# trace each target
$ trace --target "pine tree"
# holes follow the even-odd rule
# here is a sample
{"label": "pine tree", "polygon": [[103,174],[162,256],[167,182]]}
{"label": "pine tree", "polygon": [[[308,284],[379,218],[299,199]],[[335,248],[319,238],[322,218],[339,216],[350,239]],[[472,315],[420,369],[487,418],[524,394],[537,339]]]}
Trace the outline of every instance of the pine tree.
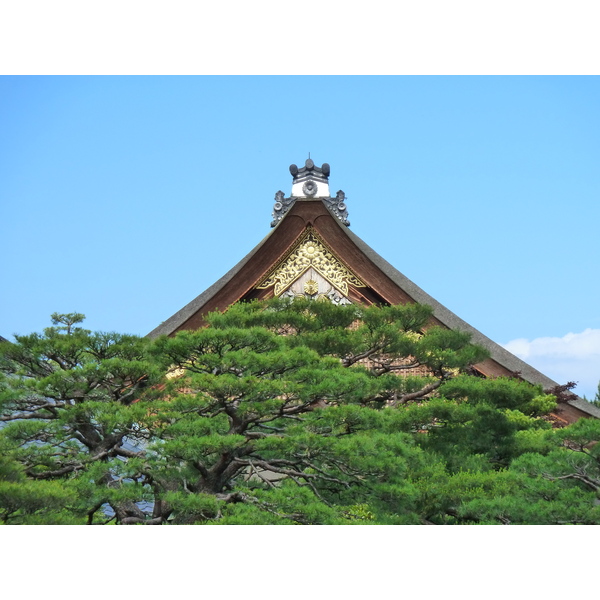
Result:
{"label": "pine tree", "polygon": [[[109,504],[121,520],[132,515],[143,516],[128,496],[128,488],[136,485],[137,481],[126,481],[121,475],[122,459],[136,454],[127,448],[127,440],[138,440],[144,437],[138,426],[138,410],[133,404],[144,387],[159,381],[160,373],[145,357],[146,340],[133,336],[110,333],[93,333],[75,325],[83,321],[83,314],[72,313],[63,315],[52,314],[53,325],[42,333],[16,337],[16,343],[2,342],[0,356],[0,421],[3,425],[1,441],[6,454],[21,465],[20,475],[26,477],[32,491],[45,489],[40,482],[58,482],[73,493],[64,495],[65,507],[72,514],[92,521],[95,513],[103,504]],[[10,512],[12,521],[25,517],[28,511]],[[51,513],[57,506],[49,503],[46,507]]]}
{"label": "pine tree", "polygon": [[488,356],[483,349],[471,344],[467,335],[431,326],[431,310],[425,306],[369,307],[277,299],[266,303],[243,303],[207,317],[207,328],[152,340],[116,334],[93,333],[78,327],[83,315],[53,315],[53,326],[40,335],[18,336],[15,344],[1,344],[0,439],[0,516],[6,523],[65,522],[270,524],[453,523],[600,523],[596,501],[600,480],[596,441],[600,440],[600,421],[586,420],[556,431],[543,416],[555,407],[556,398],[517,378],[483,379],[470,367]]}
{"label": "pine tree", "polygon": [[596,393],[594,398],[591,402],[596,405],[599,406],[600,406],[600,381],[598,384]]}

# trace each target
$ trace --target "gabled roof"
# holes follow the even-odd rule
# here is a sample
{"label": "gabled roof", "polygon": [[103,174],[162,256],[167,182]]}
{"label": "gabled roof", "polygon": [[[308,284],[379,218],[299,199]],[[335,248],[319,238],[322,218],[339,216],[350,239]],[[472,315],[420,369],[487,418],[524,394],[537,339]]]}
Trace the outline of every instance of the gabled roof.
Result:
{"label": "gabled roof", "polygon": [[[178,331],[203,327],[203,315],[216,310],[224,310],[232,304],[244,299],[266,298],[274,292],[260,288],[267,275],[277,268],[308,231],[313,232],[330,250],[340,262],[365,285],[351,289],[352,300],[368,304],[376,303],[399,304],[414,302],[431,305],[435,322],[446,327],[470,333],[473,342],[486,348],[490,354],[490,358],[474,367],[487,377],[517,375],[528,382],[542,385],[545,389],[556,387],[557,383],[500,346],[446,308],[386,261],[349,229],[344,194],[340,191],[335,198],[329,197],[327,178],[329,167],[324,164],[315,178],[319,187],[307,185],[307,169],[293,171],[294,179],[303,177],[295,186],[297,194],[301,182],[304,190],[314,196],[283,198],[283,192],[277,192],[274,212],[273,230],[247,255],[219,280],[175,314],[149,333],[150,337],[173,335]],[[563,407],[564,418],[571,421],[583,416],[600,417],[600,408],[574,395]],[[314,197],[318,190],[326,190],[327,196]]]}

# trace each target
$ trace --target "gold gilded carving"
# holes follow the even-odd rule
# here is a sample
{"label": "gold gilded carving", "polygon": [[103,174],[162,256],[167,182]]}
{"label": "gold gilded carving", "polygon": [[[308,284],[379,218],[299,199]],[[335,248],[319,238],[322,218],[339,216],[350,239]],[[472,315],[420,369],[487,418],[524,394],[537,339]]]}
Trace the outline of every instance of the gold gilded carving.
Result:
{"label": "gold gilded carving", "polygon": [[[347,295],[349,283],[357,287],[365,287],[364,283],[339,261],[311,229],[306,234],[283,260],[256,288],[265,289],[275,285],[274,293],[277,297],[284,291],[299,277],[308,269],[312,267],[332,285],[342,292],[342,294]],[[305,292],[309,294],[306,287],[310,282],[306,281]]]}
{"label": "gold gilded carving", "polygon": [[304,290],[306,294],[311,296],[316,294],[319,290],[319,286],[317,281],[311,279],[307,281],[306,281],[304,285]]}

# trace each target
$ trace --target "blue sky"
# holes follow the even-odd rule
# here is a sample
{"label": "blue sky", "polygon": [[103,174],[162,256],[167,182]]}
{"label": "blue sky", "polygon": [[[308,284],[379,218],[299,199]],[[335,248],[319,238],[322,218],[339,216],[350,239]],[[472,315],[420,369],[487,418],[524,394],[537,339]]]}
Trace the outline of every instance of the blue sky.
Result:
{"label": "blue sky", "polygon": [[347,77],[343,76],[217,77],[0,77],[0,218],[2,254],[1,336],[39,331],[48,325],[51,312],[85,312],[88,328],[146,334],[213,283],[268,234],[275,191],[291,191],[290,163],[302,164],[310,152],[316,164],[331,164],[330,188],[346,192],[352,230],[394,266],[463,319],[561,383],[578,380],[577,393],[593,397],[600,375],[600,273],[598,236],[600,185],[600,80],[596,77]]}

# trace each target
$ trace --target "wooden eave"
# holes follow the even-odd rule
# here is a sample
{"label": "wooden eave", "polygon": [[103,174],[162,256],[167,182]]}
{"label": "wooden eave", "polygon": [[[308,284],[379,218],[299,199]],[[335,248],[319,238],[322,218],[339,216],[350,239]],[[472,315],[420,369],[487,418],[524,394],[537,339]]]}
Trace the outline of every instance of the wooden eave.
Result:
{"label": "wooden eave", "polygon": [[[366,284],[366,290],[356,288],[355,292],[373,300],[379,299],[390,304],[403,304],[415,302],[432,306],[435,323],[453,329],[471,333],[473,343],[485,347],[490,353],[490,358],[474,366],[480,373],[488,377],[519,375],[523,379],[534,384],[541,384],[545,389],[554,387],[558,384],[494,342],[439,303],[381,257],[356,235],[336,219],[321,200],[315,199],[308,200],[298,199],[278,225],[245,257],[223,277],[183,308],[148,334],[148,336],[173,335],[182,330],[198,329],[204,325],[204,315],[214,311],[224,311],[229,306],[244,298],[252,297],[253,291],[269,271],[274,268],[308,227],[312,227],[338,258]],[[562,406],[562,415],[571,421],[583,416],[593,416],[600,419],[600,409],[584,400],[577,397]]]}

